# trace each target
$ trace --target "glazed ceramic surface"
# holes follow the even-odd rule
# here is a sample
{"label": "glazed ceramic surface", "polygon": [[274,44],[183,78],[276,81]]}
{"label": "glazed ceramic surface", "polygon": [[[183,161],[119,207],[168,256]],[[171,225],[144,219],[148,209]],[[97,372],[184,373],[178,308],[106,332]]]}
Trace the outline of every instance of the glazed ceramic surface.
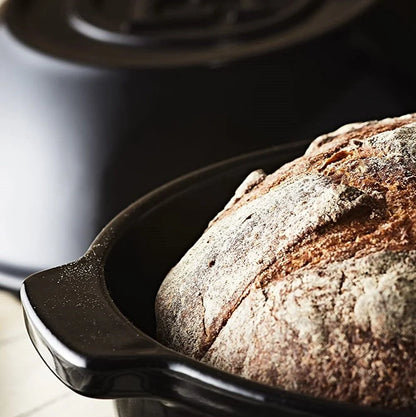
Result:
{"label": "glazed ceramic surface", "polygon": [[51,370],[67,385],[77,392],[90,397],[115,399],[119,417],[200,416],[279,417],[334,416],[340,417],[409,416],[415,413],[398,412],[353,406],[348,404],[317,399],[269,387],[220,371],[168,349],[155,341],[154,299],[158,288],[166,273],[198,237],[209,221],[225,204],[239,183],[254,169],[262,168],[270,172],[303,153],[306,144],[300,143],[274,148],[229,160],[190,174],[160,188],[134,203],[109,223],[82,258],[72,263],[33,275],[25,281],[21,293],[28,332],[37,350]]}

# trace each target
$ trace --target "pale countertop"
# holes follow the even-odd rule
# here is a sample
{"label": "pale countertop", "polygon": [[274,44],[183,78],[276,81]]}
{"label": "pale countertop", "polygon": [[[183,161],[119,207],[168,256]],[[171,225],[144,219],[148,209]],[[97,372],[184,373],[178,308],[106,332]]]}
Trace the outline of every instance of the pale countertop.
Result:
{"label": "pale countertop", "polygon": [[96,400],[83,397],[71,391],[58,380],[45,365],[33,347],[27,334],[24,326],[22,309],[17,298],[0,290],[0,417],[7,417],[116,417],[112,400]]}

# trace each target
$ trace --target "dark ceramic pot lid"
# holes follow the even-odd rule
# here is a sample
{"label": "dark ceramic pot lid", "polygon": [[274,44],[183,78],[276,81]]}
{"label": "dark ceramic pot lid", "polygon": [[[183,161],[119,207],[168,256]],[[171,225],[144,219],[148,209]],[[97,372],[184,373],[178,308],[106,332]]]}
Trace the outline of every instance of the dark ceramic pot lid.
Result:
{"label": "dark ceramic pot lid", "polygon": [[102,66],[147,67],[172,67],[192,65],[216,65],[290,47],[304,42],[344,25],[367,10],[377,0],[354,0],[346,1],[312,0],[127,0],[13,0],[8,3],[6,21],[11,32],[20,40],[31,47],[57,57]]}

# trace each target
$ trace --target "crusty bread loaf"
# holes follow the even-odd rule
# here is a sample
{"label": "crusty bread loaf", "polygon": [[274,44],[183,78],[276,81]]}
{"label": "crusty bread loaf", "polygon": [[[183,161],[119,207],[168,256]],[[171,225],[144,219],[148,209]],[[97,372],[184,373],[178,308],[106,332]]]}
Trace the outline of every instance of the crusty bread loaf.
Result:
{"label": "crusty bread loaf", "polygon": [[227,371],[267,384],[320,397],[394,408],[416,408],[416,114],[398,118],[348,125],[313,142],[304,156],[284,166],[267,177],[261,170],[250,174],[227,206],[211,223],[202,236],[168,275],[160,288],[156,301],[157,330],[160,341],[174,349]]}

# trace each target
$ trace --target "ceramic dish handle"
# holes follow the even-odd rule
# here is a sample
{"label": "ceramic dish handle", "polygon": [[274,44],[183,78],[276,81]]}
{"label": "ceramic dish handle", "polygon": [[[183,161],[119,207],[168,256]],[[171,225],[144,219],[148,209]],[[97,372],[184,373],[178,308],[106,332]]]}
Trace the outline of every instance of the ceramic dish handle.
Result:
{"label": "ceramic dish handle", "polygon": [[[264,394],[250,388],[254,384],[249,381],[242,383],[250,387],[241,387],[239,378],[230,375],[225,382],[221,372],[165,348],[133,326],[118,310],[111,299],[105,284],[102,261],[94,258],[94,252],[90,251],[87,255],[76,262],[32,275],[24,281],[21,291],[21,296],[27,329],[34,345],[45,362],[61,381],[75,391],[87,397],[116,399],[120,401],[153,401],[189,410],[197,410],[204,415],[251,417],[275,416],[276,406],[259,412],[258,408],[260,404],[264,406]],[[279,401],[278,410],[283,411],[282,417],[316,417],[316,414],[293,411],[287,406],[288,400],[285,395]]]}
{"label": "ceramic dish handle", "polygon": [[77,392],[91,397],[108,398],[116,398],[142,395],[145,389],[147,395],[151,394],[152,379],[155,368],[161,371],[175,354],[138,330],[121,314],[113,303],[105,286],[101,264],[90,254],[73,263],[35,274],[26,279],[21,290],[21,296],[27,329],[35,347],[48,366],[64,383]]}

